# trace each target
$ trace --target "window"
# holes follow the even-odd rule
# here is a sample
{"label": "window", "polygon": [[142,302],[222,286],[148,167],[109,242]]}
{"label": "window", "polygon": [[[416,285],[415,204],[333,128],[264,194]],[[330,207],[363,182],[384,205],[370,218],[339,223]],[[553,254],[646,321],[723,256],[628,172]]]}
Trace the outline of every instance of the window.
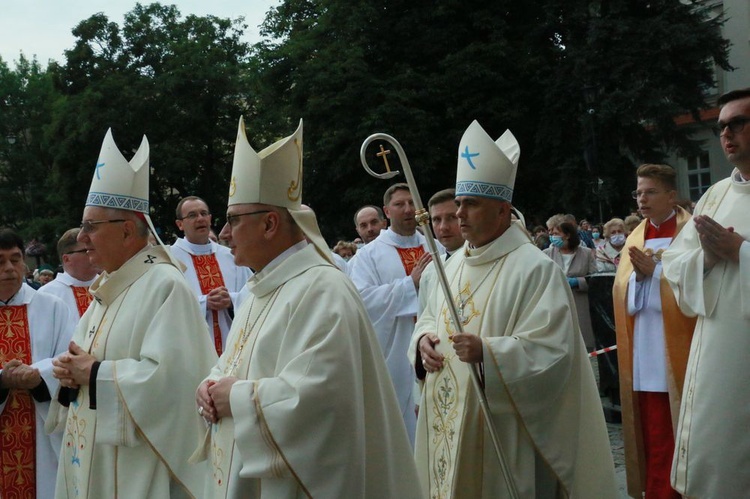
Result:
{"label": "window", "polygon": [[709,160],[709,155],[707,151],[703,151],[699,155],[688,158],[687,166],[689,193],[691,201],[698,201],[702,194],[707,191],[711,184],[711,178]]}

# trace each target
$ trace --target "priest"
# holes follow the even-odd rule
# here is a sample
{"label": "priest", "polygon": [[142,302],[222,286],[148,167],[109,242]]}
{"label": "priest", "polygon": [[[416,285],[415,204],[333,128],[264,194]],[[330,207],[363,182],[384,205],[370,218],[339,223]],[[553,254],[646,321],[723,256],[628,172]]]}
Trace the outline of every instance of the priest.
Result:
{"label": "priest", "polygon": [[[451,292],[451,305],[440,291],[431,294],[416,327],[408,353],[418,377],[425,379],[417,425],[416,460],[421,483],[427,497],[509,498],[509,494],[500,466],[470,378],[470,363],[480,370],[490,415],[519,497],[566,497],[604,499],[616,497],[613,462],[598,393],[576,319],[573,298],[561,269],[533,245],[521,226],[511,222],[511,201],[520,147],[509,130],[495,143],[475,120],[465,132],[460,142],[456,188],[457,214],[466,245],[447,261],[446,272]],[[447,307],[455,305],[465,333],[458,333]]]}
{"label": "priest", "polygon": [[92,263],[103,271],[89,289],[95,299],[80,321],[68,349],[54,361],[54,374],[62,386],[51,408],[47,427],[65,429],[55,494],[57,498],[90,497],[166,498],[199,497],[203,487],[203,468],[186,463],[192,451],[192,437],[206,428],[196,419],[192,401],[194,387],[215,361],[216,355],[207,335],[205,321],[177,263],[163,245],[151,246],[148,242],[149,230],[155,233],[149,215],[149,147],[145,137],[130,163],[121,154],[108,130],[104,140],[91,185],[78,238]]}
{"label": "priest", "polygon": [[750,440],[745,435],[750,422],[750,412],[746,410],[747,387],[750,382],[750,372],[747,368],[747,354],[750,349],[750,242],[750,223],[747,218],[750,208],[750,88],[730,92],[720,97],[718,103],[721,107],[718,120],[721,146],[729,163],[735,167],[730,176],[714,184],[701,198],[695,208],[693,222],[687,224],[663,256],[664,273],[683,312],[697,319],[689,356],[677,429],[671,483],[678,492],[688,497],[745,497],[750,489],[750,472],[744,464],[750,457]]}
{"label": "priest", "polygon": [[329,260],[330,251],[319,232],[313,211],[302,209],[302,122],[295,133],[256,153],[246,139],[244,124],[240,119],[229,192],[227,222],[220,236],[228,241],[237,263],[257,270],[248,283],[249,295],[235,318],[225,352],[196,393],[197,410],[211,426],[193,459],[206,459],[211,464],[203,498],[310,497],[333,498],[421,498],[412,455],[388,373],[367,314],[354,286]]}
{"label": "priest", "polygon": [[77,320],[61,300],[52,295],[35,292],[25,281],[24,245],[20,237],[10,229],[0,229],[0,331],[0,497],[6,498],[45,499],[53,497],[62,437],[62,431],[46,434],[44,428],[52,394],[57,391],[58,381],[52,376],[52,359],[66,350]]}

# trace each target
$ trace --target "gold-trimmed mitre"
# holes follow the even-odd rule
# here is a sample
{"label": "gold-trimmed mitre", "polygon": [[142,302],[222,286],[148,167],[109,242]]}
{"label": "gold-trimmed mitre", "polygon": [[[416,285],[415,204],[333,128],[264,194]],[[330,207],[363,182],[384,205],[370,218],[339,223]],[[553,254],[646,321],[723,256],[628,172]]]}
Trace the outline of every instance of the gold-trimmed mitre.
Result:
{"label": "gold-trimmed mitre", "polygon": [[250,145],[247,138],[243,119],[241,116],[239,123],[229,192],[228,205],[257,203],[286,208],[290,210],[299,210],[301,205],[302,183],[303,123],[301,119],[298,128],[293,134],[278,141],[257,153]]}
{"label": "gold-trimmed mitre", "polygon": [[464,133],[459,144],[456,189],[456,196],[473,196],[486,197],[511,202],[520,152],[520,146],[509,129],[495,142],[475,119]]}
{"label": "gold-trimmed mitre", "polygon": [[137,152],[129,162],[125,158],[115,143],[110,128],[106,133],[98,159],[87,199],[85,205],[119,209],[139,212],[145,214],[149,214],[149,144],[145,134]]}

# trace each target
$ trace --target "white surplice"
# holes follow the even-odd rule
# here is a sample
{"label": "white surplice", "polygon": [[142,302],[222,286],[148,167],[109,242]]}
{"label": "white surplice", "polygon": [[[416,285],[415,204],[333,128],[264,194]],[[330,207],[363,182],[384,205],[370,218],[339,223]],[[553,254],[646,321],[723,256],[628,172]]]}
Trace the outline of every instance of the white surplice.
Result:
{"label": "white surplice", "polygon": [[[200,256],[204,255],[215,254],[222,276],[225,285],[231,298],[234,312],[238,309],[240,304],[239,293],[252,273],[248,267],[238,266],[234,263],[234,257],[229,249],[212,241],[204,245],[191,243],[183,238],[178,238],[171,247],[172,253],[179,261],[185,265],[185,276],[189,285],[198,299],[199,306],[208,326],[211,340],[213,341],[213,319],[212,310],[208,309],[206,303],[207,295],[202,294],[200,285],[191,255]],[[226,339],[232,323],[232,317],[227,309],[218,311],[218,315],[222,338],[222,346],[226,347]]]}
{"label": "white surplice", "polygon": [[205,332],[206,326],[195,299],[181,272],[170,263],[169,257],[164,248],[147,246],[112,274],[103,273],[90,288],[94,300],[76,328],[73,340],[101,362],[96,379],[96,408],[91,410],[91,386],[85,385],[77,392],[62,388],[59,395],[74,398],[67,409],[54,398],[48,420],[48,430],[56,425],[64,429],[62,450],[55,497],[62,498],[84,497],[97,498],[114,497],[133,498],[200,497],[204,482],[205,466],[187,465],[194,446],[194,437],[206,429],[195,408],[195,387],[216,362],[215,351]]}
{"label": "white surplice", "polygon": [[[593,374],[579,330],[570,289],[560,267],[541,253],[517,225],[513,225],[497,239],[482,248],[468,251],[468,244],[447,261],[446,272],[456,304],[463,302],[464,331],[482,336],[485,391],[494,423],[520,497],[566,497],[600,499],[616,497],[613,462],[601,406]],[[468,365],[457,358],[449,336],[455,332],[443,293],[433,291],[417,324],[407,356],[413,362],[419,359],[417,347],[419,337],[428,332],[435,332],[440,340],[436,348],[446,359],[440,372],[426,374],[417,427],[416,459],[423,489],[428,497],[504,498],[509,496],[471,381]]]}
{"label": "white surplice", "polygon": [[[19,291],[6,305],[13,306],[26,305],[30,337],[32,366],[38,370],[52,397],[56,392],[60,382],[52,376],[52,359],[67,350],[78,317],[72,315],[64,303],[52,295],[40,294],[24,283]],[[62,432],[58,431],[48,435],[45,431],[45,425],[50,405],[50,401],[42,402],[34,400],[36,432],[36,482],[37,498],[42,499],[53,497],[55,488],[55,482],[62,439]],[[6,409],[7,397],[0,401],[0,413]]]}
{"label": "white surplice", "polygon": [[303,497],[338,498],[421,498],[411,450],[388,374],[366,311],[351,281],[317,253],[314,247],[303,242],[287,250],[248,281],[249,297],[236,316],[226,349],[208,379],[235,376],[239,378],[230,391],[231,416],[222,419],[210,429],[194,458],[208,459],[211,468],[203,498],[236,498],[240,499]]}
{"label": "white surplice", "polygon": [[688,223],[663,256],[664,274],[673,290],[679,306],[686,315],[698,317],[690,351],[678,424],[671,483],[675,489],[689,497],[718,497],[725,498],[746,497],[750,486],[750,470],[744,465],[750,455],[750,439],[744,437],[750,425],[750,412],[746,409],[747,389],[750,384],[750,370],[747,366],[750,347],[750,221],[747,216],[750,211],[750,182],[740,182],[736,168],[732,176],[715,184],[698,202],[694,215],[707,215],[725,227],[731,227],[746,240],[740,248],[739,263],[720,261],[708,272],[704,273],[704,255],[694,223]]}
{"label": "white surplice", "polygon": [[51,294],[61,299],[69,308],[76,318],[80,318],[81,314],[79,312],[74,293],[70,286],[84,287],[87,288],[97,279],[95,277],[87,281],[82,281],[75,278],[68,274],[64,273],[58,273],[55,279],[47,284],[41,287],[38,292]]}
{"label": "white surplice", "polygon": [[400,236],[390,228],[381,232],[377,238],[359,250],[349,265],[349,274],[364,302],[381,346],[395,389],[409,438],[413,443],[416,420],[415,411],[416,402],[413,391],[415,376],[404,353],[408,347],[419,308],[417,291],[411,277],[407,275],[398,252],[396,248],[411,248],[421,246],[428,252],[424,237],[418,232],[411,236]]}

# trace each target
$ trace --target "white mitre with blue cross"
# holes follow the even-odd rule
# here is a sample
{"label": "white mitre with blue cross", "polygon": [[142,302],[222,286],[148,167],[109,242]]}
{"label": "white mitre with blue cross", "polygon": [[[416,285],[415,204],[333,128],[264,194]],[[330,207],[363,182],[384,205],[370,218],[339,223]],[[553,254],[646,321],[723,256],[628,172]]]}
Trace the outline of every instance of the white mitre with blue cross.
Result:
{"label": "white mitre with blue cross", "polygon": [[459,144],[456,189],[456,196],[473,196],[486,197],[511,202],[520,152],[520,146],[509,129],[496,141],[492,139],[475,119],[464,133]]}
{"label": "white mitre with blue cross", "polygon": [[320,254],[333,264],[329,248],[320,232],[314,212],[302,208],[303,146],[303,121],[300,120],[297,130],[291,135],[281,139],[257,153],[253,149],[248,142],[243,117],[239,122],[229,191],[228,206],[239,204],[264,204],[287,209],[294,220],[304,233],[308,240],[313,243]]}
{"label": "white mitre with blue cross", "polygon": [[138,150],[130,162],[126,160],[113,140],[111,129],[108,129],[103,142],[86,202],[86,206],[95,206],[133,211],[148,214],[149,210],[149,144],[145,134]]}

